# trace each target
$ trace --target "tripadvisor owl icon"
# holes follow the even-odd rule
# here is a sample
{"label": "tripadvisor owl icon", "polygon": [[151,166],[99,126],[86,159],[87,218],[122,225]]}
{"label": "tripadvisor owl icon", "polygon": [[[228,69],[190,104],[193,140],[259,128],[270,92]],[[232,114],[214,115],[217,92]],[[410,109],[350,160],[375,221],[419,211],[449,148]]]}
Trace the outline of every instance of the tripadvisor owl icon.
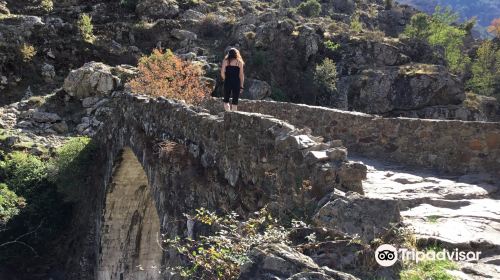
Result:
{"label": "tripadvisor owl icon", "polygon": [[394,246],[386,244],[382,244],[384,245],[379,246],[375,252],[375,258],[378,264],[382,266],[387,267],[394,265],[398,259],[398,254],[397,250]]}

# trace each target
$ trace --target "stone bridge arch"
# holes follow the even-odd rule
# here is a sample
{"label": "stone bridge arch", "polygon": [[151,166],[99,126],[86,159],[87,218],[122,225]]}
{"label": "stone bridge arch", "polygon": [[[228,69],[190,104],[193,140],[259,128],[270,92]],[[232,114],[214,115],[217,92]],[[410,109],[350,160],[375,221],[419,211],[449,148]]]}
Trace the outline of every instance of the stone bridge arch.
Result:
{"label": "stone bridge arch", "polygon": [[[95,194],[90,193],[88,197],[97,197],[94,208],[85,213],[92,227],[85,233],[87,242],[83,251],[78,253],[79,276],[73,279],[169,279],[162,275],[154,276],[147,271],[159,261],[158,269],[176,265],[175,251],[170,250],[162,251],[157,249],[156,230],[169,237],[190,235],[184,215],[201,207],[223,211],[235,211],[244,216],[257,210],[266,205],[281,202],[289,208],[304,200],[300,196],[306,196],[310,199],[319,199],[337,187],[359,189],[367,169],[360,164],[347,162],[345,150],[338,141],[325,142],[285,122],[266,115],[236,112],[213,115],[206,110],[161,98],[156,99],[126,94],[115,93],[110,102],[111,112],[105,125],[94,138],[94,142],[100,149],[100,161],[95,163],[101,173],[96,179]],[[306,194],[300,193],[300,188],[305,180],[313,188]]]}
{"label": "stone bridge arch", "polygon": [[158,269],[162,265],[163,251],[157,242],[160,231],[160,221],[149,185],[147,175],[131,149],[127,147],[123,150],[114,170],[111,182],[107,191],[103,214],[100,243],[100,254],[98,262],[97,280],[126,279],[149,280],[159,279]]}

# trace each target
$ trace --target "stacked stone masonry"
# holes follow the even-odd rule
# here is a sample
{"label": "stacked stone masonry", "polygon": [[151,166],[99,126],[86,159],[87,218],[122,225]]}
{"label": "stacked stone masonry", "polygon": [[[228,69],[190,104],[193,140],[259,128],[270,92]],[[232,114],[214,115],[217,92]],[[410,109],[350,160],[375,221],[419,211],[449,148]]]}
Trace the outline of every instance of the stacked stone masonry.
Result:
{"label": "stacked stone masonry", "polygon": [[[231,113],[212,115],[207,110],[162,98],[157,99],[114,92],[108,105],[114,110],[107,121],[94,138],[95,145],[100,148],[100,158],[95,167],[103,173],[94,179],[98,182],[93,191],[89,191],[89,198],[98,197],[91,211],[81,212],[81,229],[91,226],[83,238],[87,243],[75,257],[79,263],[68,263],[75,272],[73,279],[138,279],[148,279],[144,271],[141,277],[137,276],[137,268],[128,265],[135,262],[126,256],[147,251],[144,239],[154,240],[157,236],[149,236],[156,222],[149,219],[158,219],[160,233],[170,237],[188,236],[185,215],[201,207],[226,211],[234,211],[244,216],[270,204],[292,207],[304,199],[318,200],[336,188],[352,189],[361,192],[361,181],[366,175],[366,166],[346,161],[346,151],[339,141],[324,142],[287,123],[269,116],[255,113]],[[144,171],[153,205],[158,215],[145,214],[149,202],[144,198],[140,204],[133,201],[134,193],[143,198],[144,180],[125,179],[135,174],[142,174],[130,166],[140,166]],[[162,268],[176,265],[175,253],[166,250],[162,258],[149,254],[142,256],[146,263],[161,259],[156,267]],[[122,232],[126,237],[114,238],[115,242],[107,247],[102,244],[110,238],[110,230]],[[116,213],[116,208],[123,204],[139,207],[127,211],[136,214]],[[124,230],[115,226],[107,217],[122,217]],[[128,238],[136,241],[120,254],[121,243]],[[110,253],[120,265],[111,265],[105,261]],[[108,200],[121,193],[130,194],[115,202]],[[301,186],[310,185],[306,193],[301,193]],[[139,164],[135,164],[131,158],[132,153],[137,159]],[[142,216],[145,221],[136,221]],[[128,188],[123,191],[116,188]],[[136,231],[138,225],[143,228]],[[102,247],[102,252],[95,249]]]}
{"label": "stacked stone masonry", "polygon": [[[313,135],[322,136],[328,139],[341,139],[346,147],[351,151],[365,156],[389,160],[406,164],[433,168],[442,171],[455,173],[485,172],[500,175],[500,123],[486,122],[470,122],[446,120],[436,120],[401,118],[383,118],[379,116],[320,107],[268,101],[251,101],[243,100],[239,107],[243,111],[266,114],[288,122],[298,127],[306,127],[310,129]],[[219,100],[214,99],[207,102],[206,107],[214,113],[222,110]]]}

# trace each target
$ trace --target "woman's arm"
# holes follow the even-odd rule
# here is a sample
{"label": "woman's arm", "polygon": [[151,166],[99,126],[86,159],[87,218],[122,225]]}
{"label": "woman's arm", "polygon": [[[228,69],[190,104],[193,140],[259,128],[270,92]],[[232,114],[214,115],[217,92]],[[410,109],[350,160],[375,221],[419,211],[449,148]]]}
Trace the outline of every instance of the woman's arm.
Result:
{"label": "woman's arm", "polygon": [[244,66],[243,63],[240,67],[239,77],[240,79],[240,85],[241,91],[243,91],[244,85]]}
{"label": "woman's arm", "polygon": [[223,81],[225,80],[225,76],[226,64],[226,60],[224,59],[222,64],[221,71],[221,77]]}

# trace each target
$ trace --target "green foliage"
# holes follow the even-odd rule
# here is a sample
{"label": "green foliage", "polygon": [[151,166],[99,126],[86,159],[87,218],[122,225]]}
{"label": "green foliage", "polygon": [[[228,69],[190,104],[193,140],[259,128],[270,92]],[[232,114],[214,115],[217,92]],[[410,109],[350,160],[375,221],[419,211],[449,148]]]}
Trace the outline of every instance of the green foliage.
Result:
{"label": "green foliage", "polygon": [[43,182],[47,177],[47,164],[37,157],[23,152],[14,152],[9,154],[4,161],[0,162],[0,176],[11,190],[18,194],[31,194],[33,188]]}
{"label": "green foliage", "polygon": [[457,268],[457,265],[451,261],[447,260],[425,260],[415,264],[406,265],[408,266],[400,272],[400,280],[419,280],[423,279],[442,280],[452,280],[457,278],[449,274],[446,270],[452,270]]}
{"label": "green foliage", "polygon": [[260,68],[264,67],[267,63],[268,61],[268,57],[265,51],[262,51],[259,50],[255,51],[251,60],[251,62],[256,68]]}
{"label": "green foliage", "polygon": [[14,192],[10,190],[6,184],[0,183],[0,226],[5,225],[10,219],[18,214],[21,208],[25,207],[25,202],[24,198],[17,196]]}
{"label": "green foliage", "polygon": [[429,223],[437,223],[440,217],[439,215],[429,215],[431,216],[427,216],[426,219]]}
{"label": "green foliage", "polygon": [[41,3],[41,7],[42,7],[44,11],[49,12],[50,12],[54,9],[53,8],[54,5],[52,0],[42,0]]}
{"label": "green foliage", "polygon": [[[16,194],[18,198],[22,196],[25,200],[19,200],[20,210],[16,216],[13,216],[5,226],[5,230],[0,233],[0,243],[7,242],[16,237],[36,229],[36,234],[30,236],[29,239],[23,241],[35,250],[40,252],[46,250],[52,240],[57,237],[68,221],[71,213],[68,209],[69,205],[65,204],[55,185],[48,180],[48,164],[37,157],[23,152],[14,152],[5,156],[4,160],[0,162],[0,181],[5,182],[6,186]],[[14,261],[15,257],[23,258],[33,255],[33,251],[27,246],[12,245],[7,247],[4,247],[0,258],[1,261]],[[10,198],[14,198],[13,194],[8,194]],[[7,193],[5,188],[2,189]]]}
{"label": "green foliage", "polygon": [[205,279],[209,280],[222,279],[237,279],[239,275],[241,265],[249,260],[247,254],[251,248],[261,244],[270,243],[288,243],[287,237],[288,231],[278,225],[276,220],[264,209],[257,212],[255,216],[243,222],[239,222],[237,213],[232,213],[222,216],[216,214],[208,210],[202,208],[196,210],[195,216],[187,216],[192,220],[202,223],[210,227],[215,234],[208,236],[202,236],[196,240],[175,238],[162,241],[163,245],[174,248],[188,259],[190,263],[187,267],[177,267],[176,270],[182,277],[192,279]]}
{"label": "green foliage", "polygon": [[52,181],[57,184],[59,191],[65,194],[68,200],[73,201],[77,200],[82,187],[86,185],[86,179],[88,176],[88,171],[93,159],[93,154],[95,151],[95,146],[90,143],[90,138],[84,137],[74,137],[57,150],[55,158],[50,162],[50,172]]}
{"label": "green foliage", "polygon": [[351,16],[350,27],[351,30],[358,33],[362,31],[363,27],[362,23],[360,21],[359,14],[356,13]]}
{"label": "green foliage", "polygon": [[321,11],[321,4],[316,0],[307,0],[307,1],[300,3],[300,4],[297,8],[298,12],[303,15],[309,17],[316,17],[320,15]]}
{"label": "green foliage", "polygon": [[77,23],[78,29],[82,39],[88,42],[92,42],[94,40],[93,29],[92,19],[88,14],[84,13],[82,14],[81,14]]}
{"label": "green foliage", "polygon": [[472,65],[472,77],[468,84],[469,89],[473,90],[475,93],[485,95],[495,95],[500,101],[500,49],[495,49],[495,46],[492,41],[487,40],[477,49],[477,58]]}
{"label": "green foliage", "polygon": [[429,34],[430,31],[431,17],[424,13],[418,13],[413,16],[412,17],[410,23],[406,28],[404,32],[404,34],[411,38],[427,39],[430,33]]}
{"label": "green foliage", "polygon": [[315,70],[314,77],[315,81],[319,86],[331,91],[334,91],[336,88],[337,76],[336,65],[334,61],[326,57],[321,64],[317,65]]}
{"label": "green foliage", "polygon": [[332,52],[336,52],[340,47],[340,44],[333,42],[330,40],[326,40],[328,41],[324,41],[324,44],[325,48],[326,48]]}
{"label": "green foliage", "polygon": [[[320,104],[329,104],[336,93],[337,74],[336,65],[334,61],[328,58],[325,58],[322,63],[316,66],[314,73],[314,83],[318,89],[316,97],[316,102]],[[301,182],[300,186],[304,186],[304,182]]]}
{"label": "green foliage", "polygon": [[471,34],[472,33],[472,29],[477,25],[477,19],[478,18],[474,17],[470,19],[461,24],[461,28],[467,32],[467,34]]}
{"label": "green foliage", "polygon": [[284,102],[288,101],[288,97],[286,95],[282,90],[276,87],[273,87],[271,91],[271,99],[275,100],[276,101]]}
{"label": "green foliage", "polygon": [[120,0],[120,4],[121,6],[131,10],[135,10],[136,7],[138,3],[138,0]]}
{"label": "green foliage", "polygon": [[410,24],[406,29],[404,34],[412,38],[418,38],[428,41],[431,45],[443,47],[446,60],[451,71],[458,73],[462,73],[467,65],[470,63],[470,58],[462,53],[464,39],[468,32],[462,28],[452,25],[458,20],[458,15],[452,12],[450,8],[448,8],[444,11],[442,11],[441,7],[437,6],[434,14],[430,17],[423,14],[417,14],[412,17]]}

